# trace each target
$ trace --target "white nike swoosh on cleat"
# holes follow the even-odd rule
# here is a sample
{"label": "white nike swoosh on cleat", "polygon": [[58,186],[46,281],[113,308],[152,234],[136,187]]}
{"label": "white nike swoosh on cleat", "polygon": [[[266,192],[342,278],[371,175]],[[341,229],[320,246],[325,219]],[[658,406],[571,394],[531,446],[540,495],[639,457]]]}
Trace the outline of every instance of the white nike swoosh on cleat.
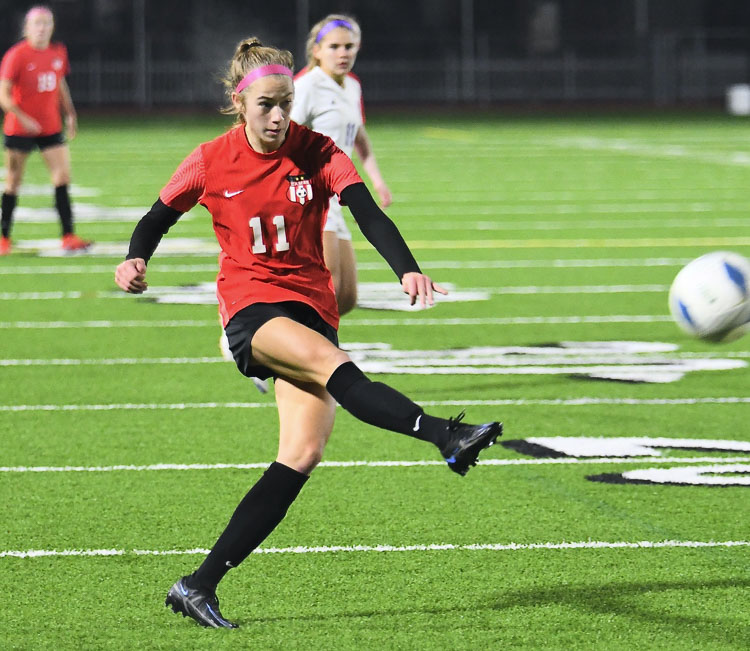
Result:
{"label": "white nike swoosh on cleat", "polygon": [[419,431],[421,416],[422,418],[422,414],[420,414],[417,419],[415,424],[413,428],[413,431]]}
{"label": "white nike swoosh on cleat", "polygon": [[231,192],[225,189],[224,194],[225,198],[230,198],[244,192],[244,190],[242,190]]}

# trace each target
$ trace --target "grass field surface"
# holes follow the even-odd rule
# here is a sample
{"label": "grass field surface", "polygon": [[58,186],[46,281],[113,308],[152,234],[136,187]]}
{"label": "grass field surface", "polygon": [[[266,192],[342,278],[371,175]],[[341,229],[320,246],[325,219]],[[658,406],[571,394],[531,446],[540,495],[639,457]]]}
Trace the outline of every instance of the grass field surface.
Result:
{"label": "grass field surface", "polygon": [[238,631],[204,630],[162,606],[168,586],[200,564],[238,502],[276,455],[278,421],[272,395],[262,395],[219,355],[217,309],[212,292],[217,250],[208,215],[200,206],[184,216],[165,238],[149,266],[150,291],[142,297],[126,296],[113,285],[114,266],[123,258],[132,229],[181,160],[198,144],[221,133],[228,123],[220,117],[81,118],[80,134],[71,144],[77,231],[97,242],[88,255],[62,256],[47,178],[38,154],[31,159],[13,233],[15,252],[0,261],[0,499],[0,584],[6,588],[0,647],[12,649],[373,649],[485,649],[518,648],[603,649],[742,649],[750,647],[750,337],[718,346],[684,336],[668,316],[666,293],[679,267],[704,252],[725,248],[750,256],[750,131],[745,121],[718,116],[496,117],[372,118],[367,127],[395,201],[389,210],[427,274],[452,286],[451,296],[428,311],[405,310],[391,270],[355,230],[362,293],[381,309],[359,308],[342,320],[339,339],[363,368],[445,418],[466,408],[468,422],[504,421],[505,435],[464,479],[450,472],[428,444],[363,425],[341,409],[325,457],[280,527],[218,588],[224,615],[240,624]]}

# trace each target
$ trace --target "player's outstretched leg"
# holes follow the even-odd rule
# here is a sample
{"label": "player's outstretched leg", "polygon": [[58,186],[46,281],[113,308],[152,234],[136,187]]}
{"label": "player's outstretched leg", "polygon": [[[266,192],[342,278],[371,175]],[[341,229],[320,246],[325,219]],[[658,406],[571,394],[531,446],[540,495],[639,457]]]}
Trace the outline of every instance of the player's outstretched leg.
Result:
{"label": "player's outstretched leg", "polygon": [[502,434],[502,423],[495,422],[479,425],[472,425],[460,423],[466,413],[462,411],[457,417],[449,419],[448,429],[449,433],[449,438],[446,444],[441,448],[441,452],[451,470],[463,476],[467,473],[471,466],[475,466],[480,452],[488,447],[492,446]]}
{"label": "player's outstretched leg", "polygon": [[164,606],[171,607],[174,613],[180,613],[185,617],[190,617],[203,627],[222,628],[238,628],[238,625],[225,619],[220,612],[218,599],[215,593],[205,588],[193,588],[188,586],[188,577],[182,577],[169,589]]}
{"label": "player's outstretched leg", "polygon": [[476,465],[479,453],[493,444],[502,433],[502,426],[498,421],[475,426],[462,423],[463,411],[458,417],[447,420],[430,415],[404,395],[385,384],[371,381],[352,361],[340,365],[329,378],[326,386],[328,391],[339,404],[357,418],[369,424],[433,443],[438,448],[451,469],[464,476],[472,465]]}

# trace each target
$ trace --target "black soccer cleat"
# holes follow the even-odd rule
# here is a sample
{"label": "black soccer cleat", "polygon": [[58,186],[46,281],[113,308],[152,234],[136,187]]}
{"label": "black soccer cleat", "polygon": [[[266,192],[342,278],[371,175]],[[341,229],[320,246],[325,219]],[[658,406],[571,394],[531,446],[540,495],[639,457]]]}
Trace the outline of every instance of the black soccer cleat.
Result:
{"label": "black soccer cleat", "polygon": [[466,413],[462,411],[457,417],[449,419],[448,429],[450,434],[449,442],[440,450],[451,470],[463,476],[467,473],[471,466],[475,466],[480,452],[495,443],[497,438],[501,436],[503,427],[501,423],[493,422],[480,425],[471,425],[460,423]]}
{"label": "black soccer cleat", "polygon": [[168,592],[165,602],[165,606],[171,606],[174,613],[182,613],[183,617],[190,617],[204,627],[223,628],[238,628],[238,625],[227,620],[222,616],[219,607],[219,602],[214,592],[199,589],[189,588],[184,580],[188,577],[183,577],[174,584]]}

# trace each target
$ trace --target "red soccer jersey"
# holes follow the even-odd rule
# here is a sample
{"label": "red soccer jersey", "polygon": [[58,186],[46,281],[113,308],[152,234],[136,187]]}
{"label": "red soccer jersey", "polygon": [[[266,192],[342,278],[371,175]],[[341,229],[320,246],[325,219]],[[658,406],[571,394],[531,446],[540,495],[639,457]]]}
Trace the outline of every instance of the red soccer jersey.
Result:
{"label": "red soccer jersey", "polygon": [[250,304],[263,302],[300,301],[313,307],[326,322],[337,328],[339,317],[330,273],[323,260],[322,232],[330,196],[361,180],[350,159],[327,137],[291,122],[285,141],[277,151],[267,154],[258,153],[249,146],[242,126],[238,126],[210,142],[200,145],[183,162],[160,194],[161,202],[183,213],[198,203],[207,208],[213,219],[213,226],[221,248],[217,290],[222,321],[225,326],[234,314]]}
{"label": "red soccer jersey", "polygon": [[[51,43],[47,48],[40,50],[34,48],[25,40],[11,47],[4,56],[0,65],[0,79],[12,81],[12,99],[21,110],[36,119],[42,127],[40,137],[62,132],[62,125],[60,105],[60,82],[69,72],[68,56],[65,46],[60,43]],[[16,136],[29,136],[13,113],[6,113],[4,123],[4,134]]]}

